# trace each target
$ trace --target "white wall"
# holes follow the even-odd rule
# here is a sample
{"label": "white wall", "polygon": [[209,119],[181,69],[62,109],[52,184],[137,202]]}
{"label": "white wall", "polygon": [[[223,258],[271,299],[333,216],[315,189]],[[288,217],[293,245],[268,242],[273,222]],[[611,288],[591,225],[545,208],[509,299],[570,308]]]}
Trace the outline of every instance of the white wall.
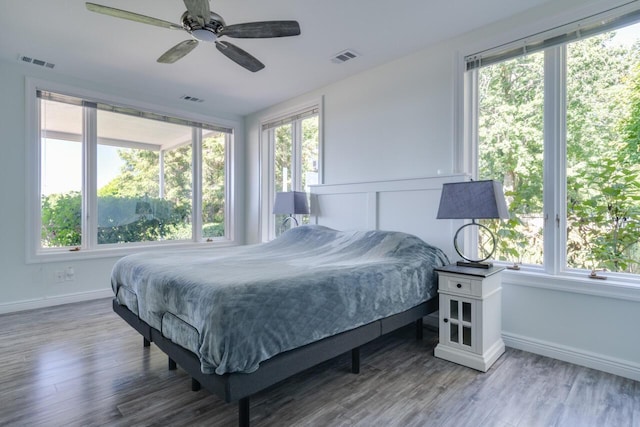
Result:
{"label": "white wall", "polygon": [[[324,184],[334,184],[410,178],[456,173],[457,156],[463,132],[460,126],[462,93],[461,62],[463,56],[554,27],[611,7],[622,2],[566,0],[553,2],[513,18],[476,31],[322,88],[246,117],[247,153],[247,240],[254,243],[260,240],[259,217],[259,124],[263,118],[320,97],[324,98]],[[577,279],[562,285],[544,276],[529,275],[525,272],[508,272],[503,275],[503,333],[507,345],[578,363],[640,380],[640,341],[635,330],[640,322],[640,289],[629,289],[610,283],[587,283],[589,279]]]}
{"label": "white wall", "polygon": [[323,96],[324,127],[324,141],[322,165],[325,184],[411,178],[447,174],[453,172],[453,137],[454,129],[452,92],[455,63],[449,47],[443,45],[399,60],[360,74],[255,114],[246,118],[247,150],[247,224],[246,235],[249,242],[259,242],[259,211],[258,204],[260,122],[265,117]]}
{"label": "white wall", "polygon": [[[95,91],[175,110],[188,110],[177,100],[175,105],[164,105],[152,96],[119,92],[113,88],[99,86],[89,82],[66,78],[59,73],[28,65],[0,62],[0,313],[110,295],[110,272],[113,264],[117,258],[111,258],[62,262],[25,264],[26,239],[25,206],[26,176],[25,77],[32,77],[87,90]],[[193,110],[195,114],[237,122],[238,132],[235,137],[236,166],[234,175],[238,192],[235,222],[242,225],[244,221],[244,128],[243,118],[216,112]],[[75,280],[56,283],[55,272],[71,266],[75,272]],[[236,237],[239,242],[244,242],[244,227],[240,226]]]}

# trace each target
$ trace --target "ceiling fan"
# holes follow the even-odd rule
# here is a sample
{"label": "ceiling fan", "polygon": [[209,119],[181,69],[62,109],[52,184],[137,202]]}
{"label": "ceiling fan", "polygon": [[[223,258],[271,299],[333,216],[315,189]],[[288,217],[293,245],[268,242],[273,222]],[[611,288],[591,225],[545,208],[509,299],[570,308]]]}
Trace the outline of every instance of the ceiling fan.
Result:
{"label": "ceiling fan", "polygon": [[252,72],[256,72],[264,68],[264,64],[247,52],[230,42],[217,40],[224,36],[235,38],[269,38],[295,36],[300,34],[300,28],[297,21],[264,21],[227,25],[221,16],[211,11],[209,5],[209,0],[183,0],[187,9],[180,19],[181,25],[140,14],[93,3],[86,1],[86,6],[89,11],[160,27],[187,31],[193,38],[179,43],[167,51],[156,60],[160,63],[173,63],[185,56],[197,46],[200,41],[213,42],[218,50],[227,57],[241,66]]}

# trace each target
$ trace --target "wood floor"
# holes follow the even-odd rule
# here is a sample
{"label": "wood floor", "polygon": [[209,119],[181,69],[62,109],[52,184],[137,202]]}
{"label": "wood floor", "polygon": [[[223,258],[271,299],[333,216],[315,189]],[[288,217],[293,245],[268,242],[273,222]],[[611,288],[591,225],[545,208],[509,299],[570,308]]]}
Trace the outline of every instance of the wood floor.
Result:
{"label": "wood floor", "polygon": [[[509,349],[486,374],[433,357],[437,335],[426,329],[424,341],[416,341],[410,328],[382,338],[363,348],[361,374],[350,374],[350,357],[345,355],[304,372],[253,397],[251,403],[252,426],[547,426],[640,426],[640,383],[612,375],[520,351]],[[190,379],[182,370],[168,371],[166,357],[154,346],[143,348],[142,337],[111,311],[110,299],[94,301],[0,316],[0,426],[234,426],[237,422],[237,404],[227,404],[204,390],[192,393]]]}

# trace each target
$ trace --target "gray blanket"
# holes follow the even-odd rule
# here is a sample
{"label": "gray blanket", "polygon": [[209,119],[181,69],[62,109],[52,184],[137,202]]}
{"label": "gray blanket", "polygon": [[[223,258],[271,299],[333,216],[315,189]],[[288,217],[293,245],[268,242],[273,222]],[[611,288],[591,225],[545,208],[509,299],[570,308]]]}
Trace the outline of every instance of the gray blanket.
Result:
{"label": "gray blanket", "polygon": [[115,264],[112,274],[112,285],[118,301],[168,338],[199,356],[203,373],[254,372],[261,362],[277,354],[409,309],[437,295],[435,268],[449,263],[442,251],[409,234],[380,231],[341,232],[320,226],[300,226],[267,243],[231,248],[161,251],[145,252],[124,257]]}

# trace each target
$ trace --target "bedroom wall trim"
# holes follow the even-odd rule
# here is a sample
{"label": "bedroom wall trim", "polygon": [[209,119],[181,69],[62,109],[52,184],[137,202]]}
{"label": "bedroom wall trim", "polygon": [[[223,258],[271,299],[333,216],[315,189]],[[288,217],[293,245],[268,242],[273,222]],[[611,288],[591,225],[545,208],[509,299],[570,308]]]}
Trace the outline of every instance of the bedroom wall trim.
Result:
{"label": "bedroom wall trim", "polygon": [[22,311],[49,307],[66,304],[105,298],[113,298],[113,292],[110,287],[106,289],[68,294],[59,296],[45,297],[36,299],[0,304],[0,314],[4,314]]}
{"label": "bedroom wall trim", "polygon": [[444,220],[435,220],[443,183],[464,181],[470,179],[468,174],[454,174],[393,180],[317,185],[311,187],[311,214],[310,223],[321,225],[341,230],[367,230],[376,229],[406,232],[418,236],[427,242],[443,249],[453,261],[453,244],[454,226],[460,221]]}
{"label": "bedroom wall trim", "polygon": [[521,335],[503,332],[502,336],[506,346],[517,349],[579,365],[635,380],[640,382],[640,364],[603,355],[568,346],[564,346],[556,343],[535,339]]}

